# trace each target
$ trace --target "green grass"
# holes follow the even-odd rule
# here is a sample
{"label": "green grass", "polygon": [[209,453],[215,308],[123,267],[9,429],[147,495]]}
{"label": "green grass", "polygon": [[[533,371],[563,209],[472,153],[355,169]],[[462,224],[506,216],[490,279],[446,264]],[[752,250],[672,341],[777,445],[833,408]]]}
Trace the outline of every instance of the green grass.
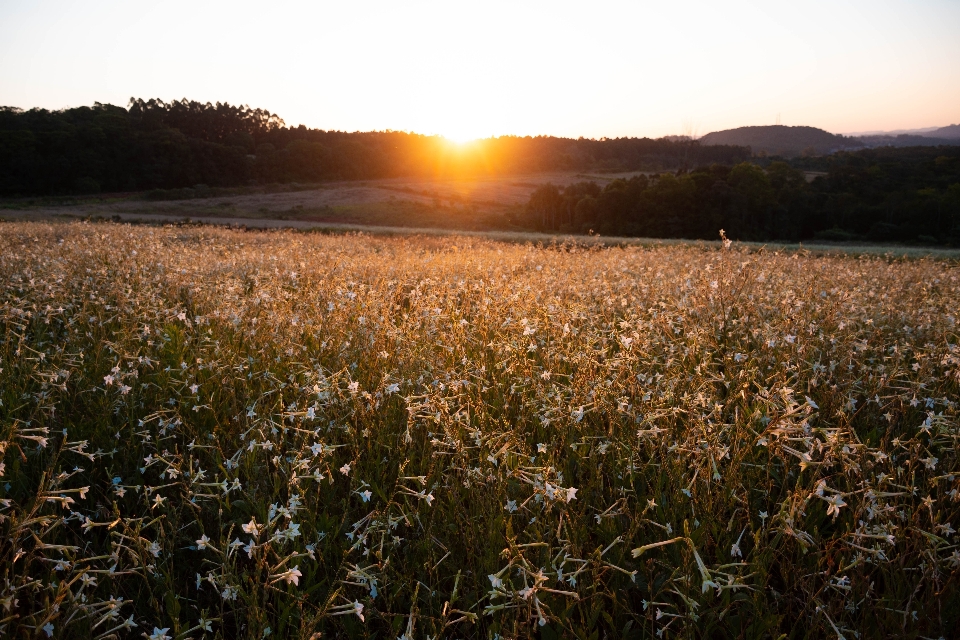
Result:
{"label": "green grass", "polygon": [[0,226],[0,441],[4,453],[0,493],[0,624],[10,637],[70,637],[426,637],[948,637],[958,621],[956,521],[960,488],[957,441],[959,273],[951,261],[683,243],[541,246],[466,236],[381,237],[280,232],[248,233],[205,227],[11,223]]}

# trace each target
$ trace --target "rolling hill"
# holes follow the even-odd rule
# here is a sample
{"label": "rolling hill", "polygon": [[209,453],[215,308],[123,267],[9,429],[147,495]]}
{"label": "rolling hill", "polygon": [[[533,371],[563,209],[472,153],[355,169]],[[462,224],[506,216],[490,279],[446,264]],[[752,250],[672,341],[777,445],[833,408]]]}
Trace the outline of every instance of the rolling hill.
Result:
{"label": "rolling hill", "polygon": [[842,149],[860,148],[864,144],[855,138],[845,138],[814,127],[789,127],[782,125],[772,125],[759,127],[742,127],[709,133],[700,139],[700,145],[721,145],[734,144],[750,147],[754,153],[764,152],[769,155],[776,155],[790,157],[812,152],[818,154],[828,153]]}
{"label": "rolling hill", "polygon": [[927,137],[947,139],[960,139],[960,124],[952,124],[924,134],[923,135]]}
{"label": "rolling hill", "polygon": [[778,155],[786,157],[797,156],[806,153],[824,154],[843,149],[858,148],[864,146],[860,140],[833,134],[818,128],[805,126],[770,125],[772,126],[750,126],[710,133],[700,138],[701,145],[732,145],[749,146],[755,154],[762,152],[768,155]]}

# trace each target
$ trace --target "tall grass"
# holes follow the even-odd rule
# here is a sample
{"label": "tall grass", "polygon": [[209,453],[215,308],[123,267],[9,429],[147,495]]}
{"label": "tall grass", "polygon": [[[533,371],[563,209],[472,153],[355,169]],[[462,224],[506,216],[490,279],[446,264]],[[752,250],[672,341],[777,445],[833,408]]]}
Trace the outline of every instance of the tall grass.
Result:
{"label": "tall grass", "polygon": [[0,633],[12,637],[387,637],[420,638],[621,637],[935,637],[952,635],[958,622],[960,466],[957,459],[960,283],[956,265],[947,261],[783,254],[729,246],[597,247],[502,244],[475,238],[382,238],[90,224],[0,225]]}

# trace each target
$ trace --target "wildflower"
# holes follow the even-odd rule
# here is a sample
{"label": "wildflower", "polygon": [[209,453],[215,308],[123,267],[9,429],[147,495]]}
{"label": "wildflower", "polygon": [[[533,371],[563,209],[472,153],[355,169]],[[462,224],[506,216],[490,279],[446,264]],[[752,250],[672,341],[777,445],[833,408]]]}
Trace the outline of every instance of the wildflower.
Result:
{"label": "wildflower", "polygon": [[148,636],[148,640],[171,640],[170,636],[165,633],[170,630],[168,628],[160,629],[154,626],[153,633]]}
{"label": "wildflower", "polygon": [[509,512],[512,513],[517,511],[517,502],[514,500],[508,500],[504,508]]}
{"label": "wildflower", "polygon": [[353,381],[348,384],[348,388],[351,394],[355,395],[358,393],[359,389],[359,384],[357,381]]}
{"label": "wildflower", "polygon": [[204,533],[200,539],[196,540],[198,550],[204,550],[208,545],[210,539]]}
{"label": "wildflower", "polygon": [[109,386],[113,384],[115,379],[113,375],[108,375],[103,378],[105,385]]}
{"label": "wildflower", "polygon": [[299,569],[297,564],[295,567],[280,574],[274,577],[278,580],[283,580],[290,584],[299,585],[299,578],[303,576]]}
{"label": "wildflower", "polygon": [[491,583],[493,589],[500,588],[503,584],[502,580],[492,573],[487,576]]}
{"label": "wildflower", "polygon": [[363,500],[363,502],[369,502],[372,496],[372,492],[368,490],[365,490],[360,494]]}
{"label": "wildflower", "polygon": [[42,629],[46,634],[48,638],[52,637],[53,636],[54,626],[52,623],[48,622],[47,624],[42,627]]}
{"label": "wildflower", "polygon": [[547,445],[543,443],[538,443],[537,446],[538,453],[545,453],[547,450]]}
{"label": "wildflower", "polygon": [[192,394],[196,394],[199,388],[199,386],[198,385],[194,383],[189,387]]}
{"label": "wildflower", "polygon": [[242,529],[245,533],[256,536],[258,535],[260,529],[258,524],[256,523],[255,518],[251,518],[250,522],[241,526]]}
{"label": "wildflower", "polygon": [[938,458],[931,456],[920,460],[924,464],[927,469],[932,470],[936,467],[938,462]]}
{"label": "wildflower", "polygon": [[251,539],[249,543],[244,547],[244,551],[247,553],[248,557],[252,559],[254,550],[256,550],[257,546],[254,540]]}
{"label": "wildflower", "polygon": [[568,503],[572,500],[576,498],[576,494],[578,489],[571,487],[565,490],[565,502]]}
{"label": "wildflower", "polygon": [[730,555],[731,553],[731,557],[742,557],[742,553],[739,545],[744,533],[746,530],[745,528],[741,533],[736,542],[732,544]]}
{"label": "wildflower", "polygon": [[349,475],[349,474],[351,470],[351,464],[349,463],[345,463],[339,470],[344,476]]}
{"label": "wildflower", "polygon": [[387,395],[392,395],[393,393],[397,393],[399,390],[399,384],[395,383],[392,383],[385,388],[385,391]]}
{"label": "wildflower", "polygon": [[839,513],[840,508],[847,505],[839,494],[835,494],[825,499],[828,503],[827,515],[833,515],[834,519]]}

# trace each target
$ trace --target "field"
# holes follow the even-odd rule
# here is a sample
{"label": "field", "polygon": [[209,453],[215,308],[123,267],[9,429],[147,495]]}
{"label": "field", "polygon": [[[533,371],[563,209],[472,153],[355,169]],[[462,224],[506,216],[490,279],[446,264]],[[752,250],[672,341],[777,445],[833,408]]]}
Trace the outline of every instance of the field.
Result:
{"label": "field", "polygon": [[960,271],[955,261],[779,252],[734,244],[627,247],[501,243],[474,237],[385,237],[104,224],[0,223],[0,636],[47,638],[395,638],[950,637],[960,621],[960,551],[953,522],[960,524],[958,425]]}
{"label": "field", "polygon": [[512,208],[523,207],[536,187],[548,182],[561,186],[580,181],[593,181],[603,185],[617,178],[629,177],[640,172],[595,175],[570,172],[561,172],[450,180],[409,178],[332,182],[315,185],[276,185],[264,187],[224,189],[183,189],[85,198],[69,197],[32,198],[0,201],[0,216],[25,219],[43,219],[67,217],[117,217],[123,220],[155,221],[188,219],[250,226],[280,226],[304,228],[335,225],[366,225],[457,229],[473,231],[510,228],[505,216]]}

